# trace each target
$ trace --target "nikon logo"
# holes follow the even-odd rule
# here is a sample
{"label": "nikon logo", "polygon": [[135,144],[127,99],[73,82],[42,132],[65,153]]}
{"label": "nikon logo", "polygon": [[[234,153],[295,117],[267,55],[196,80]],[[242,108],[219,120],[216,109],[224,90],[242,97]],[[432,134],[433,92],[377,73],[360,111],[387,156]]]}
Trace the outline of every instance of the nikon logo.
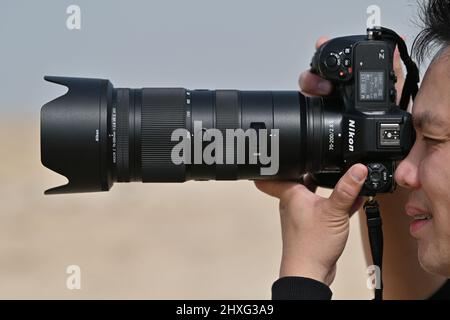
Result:
{"label": "nikon logo", "polygon": [[349,150],[350,152],[354,152],[354,141],[356,130],[356,122],[353,120],[349,119],[349,141],[348,139],[349,145]]}

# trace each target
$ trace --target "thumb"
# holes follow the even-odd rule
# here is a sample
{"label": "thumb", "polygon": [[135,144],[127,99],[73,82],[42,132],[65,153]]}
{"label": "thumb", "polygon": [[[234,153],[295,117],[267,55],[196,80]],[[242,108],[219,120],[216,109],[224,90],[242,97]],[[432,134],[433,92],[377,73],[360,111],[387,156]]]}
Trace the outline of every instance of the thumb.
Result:
{"label": "thumb", "polygon": [[394,66],[394,71],[398,79],[398,80],[397,84],[398,82],[402,88],[403,85],[405,80],[405,76],[404,72],[401,58],[400,53],[398,47],[396,47],[394,54],[394,61],[393,68]]}
{"label": "thumb", "polygon": [[330,38],[326,36],[321,36],[316,42],[315,46],[316,50],[320,47],[326,42],[330,40]]}
{"label": "thumb", "polygon": [[[405,80],[405,73],[403,67],[402,61],[399,50],[397,45],[394,54],[394,71],[397,77],[397,82],[395,86],[398,93],[397,99],[397,103],[399,103],[401,98],[401,94],[404,86]],[[403,40],[407,41],[406,40],[406,36],[402,36]]]}
{"label": "thumb", "polygon": [[328,208],[331,212],[348,215],[353,205],[357,199],[360,191],[366,179],[368,172],[367,166],[360,164],[356,164],[350,168],[347,172],[339,181],[327,202]]}

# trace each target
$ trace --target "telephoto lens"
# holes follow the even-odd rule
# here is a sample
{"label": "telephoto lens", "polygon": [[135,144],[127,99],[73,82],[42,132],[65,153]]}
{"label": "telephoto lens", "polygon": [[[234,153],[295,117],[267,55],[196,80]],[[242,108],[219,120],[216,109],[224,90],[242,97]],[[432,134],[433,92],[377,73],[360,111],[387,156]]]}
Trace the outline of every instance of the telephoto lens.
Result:
{"label": "telephoto lens", "polygon": [[[108,191],[115,182],[183,182],[189,180],[255,180],[262,179],[299,180],[305,172],[326,172],[338,174],[342,172],[341,135],[342,114],[337,106],[330,105],[326,107],[322,98],[307,98],[297,91],[279,91],[191,90],[180,88],[145,88],[141,89],[113,88],[109,80],[45,76],[48,81],[68,87],[66,94],[44,105],[41,112],[41,162],[48,168],[68,178],[68,184],[48,190],[46,194]],[[330,146],[330,132],[327,128],[333,127],[333,140]]]}

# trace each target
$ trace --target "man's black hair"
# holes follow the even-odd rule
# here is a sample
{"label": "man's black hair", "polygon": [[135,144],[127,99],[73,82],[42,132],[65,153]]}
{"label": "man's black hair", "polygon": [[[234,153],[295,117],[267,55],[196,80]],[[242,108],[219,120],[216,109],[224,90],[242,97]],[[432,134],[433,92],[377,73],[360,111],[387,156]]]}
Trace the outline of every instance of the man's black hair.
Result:
{"label": "man's black hair", "polygon": [[423,29],[416,38],[413,45],[413,55],[417,61],[421,64],[434,49],[441,49],[450,45],[450,0],[429,0],[423,1],[423,0],[419,2],[419,21]]}

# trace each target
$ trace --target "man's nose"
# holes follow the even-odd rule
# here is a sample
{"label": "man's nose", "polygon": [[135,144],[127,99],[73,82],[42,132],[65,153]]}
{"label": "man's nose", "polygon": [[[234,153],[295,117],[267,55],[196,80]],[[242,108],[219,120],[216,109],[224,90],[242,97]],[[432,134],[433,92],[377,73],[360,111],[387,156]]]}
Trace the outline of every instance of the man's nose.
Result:
{"label": "man's nose", "polygon": [[395,173],[395,179],[397,183],[401,186],[405,188],[412,189],[418,189],[422,185],[420,185],[418,165],[417,161],[414,161],[414,157],[410,155],[401,162],[397,169]]}

